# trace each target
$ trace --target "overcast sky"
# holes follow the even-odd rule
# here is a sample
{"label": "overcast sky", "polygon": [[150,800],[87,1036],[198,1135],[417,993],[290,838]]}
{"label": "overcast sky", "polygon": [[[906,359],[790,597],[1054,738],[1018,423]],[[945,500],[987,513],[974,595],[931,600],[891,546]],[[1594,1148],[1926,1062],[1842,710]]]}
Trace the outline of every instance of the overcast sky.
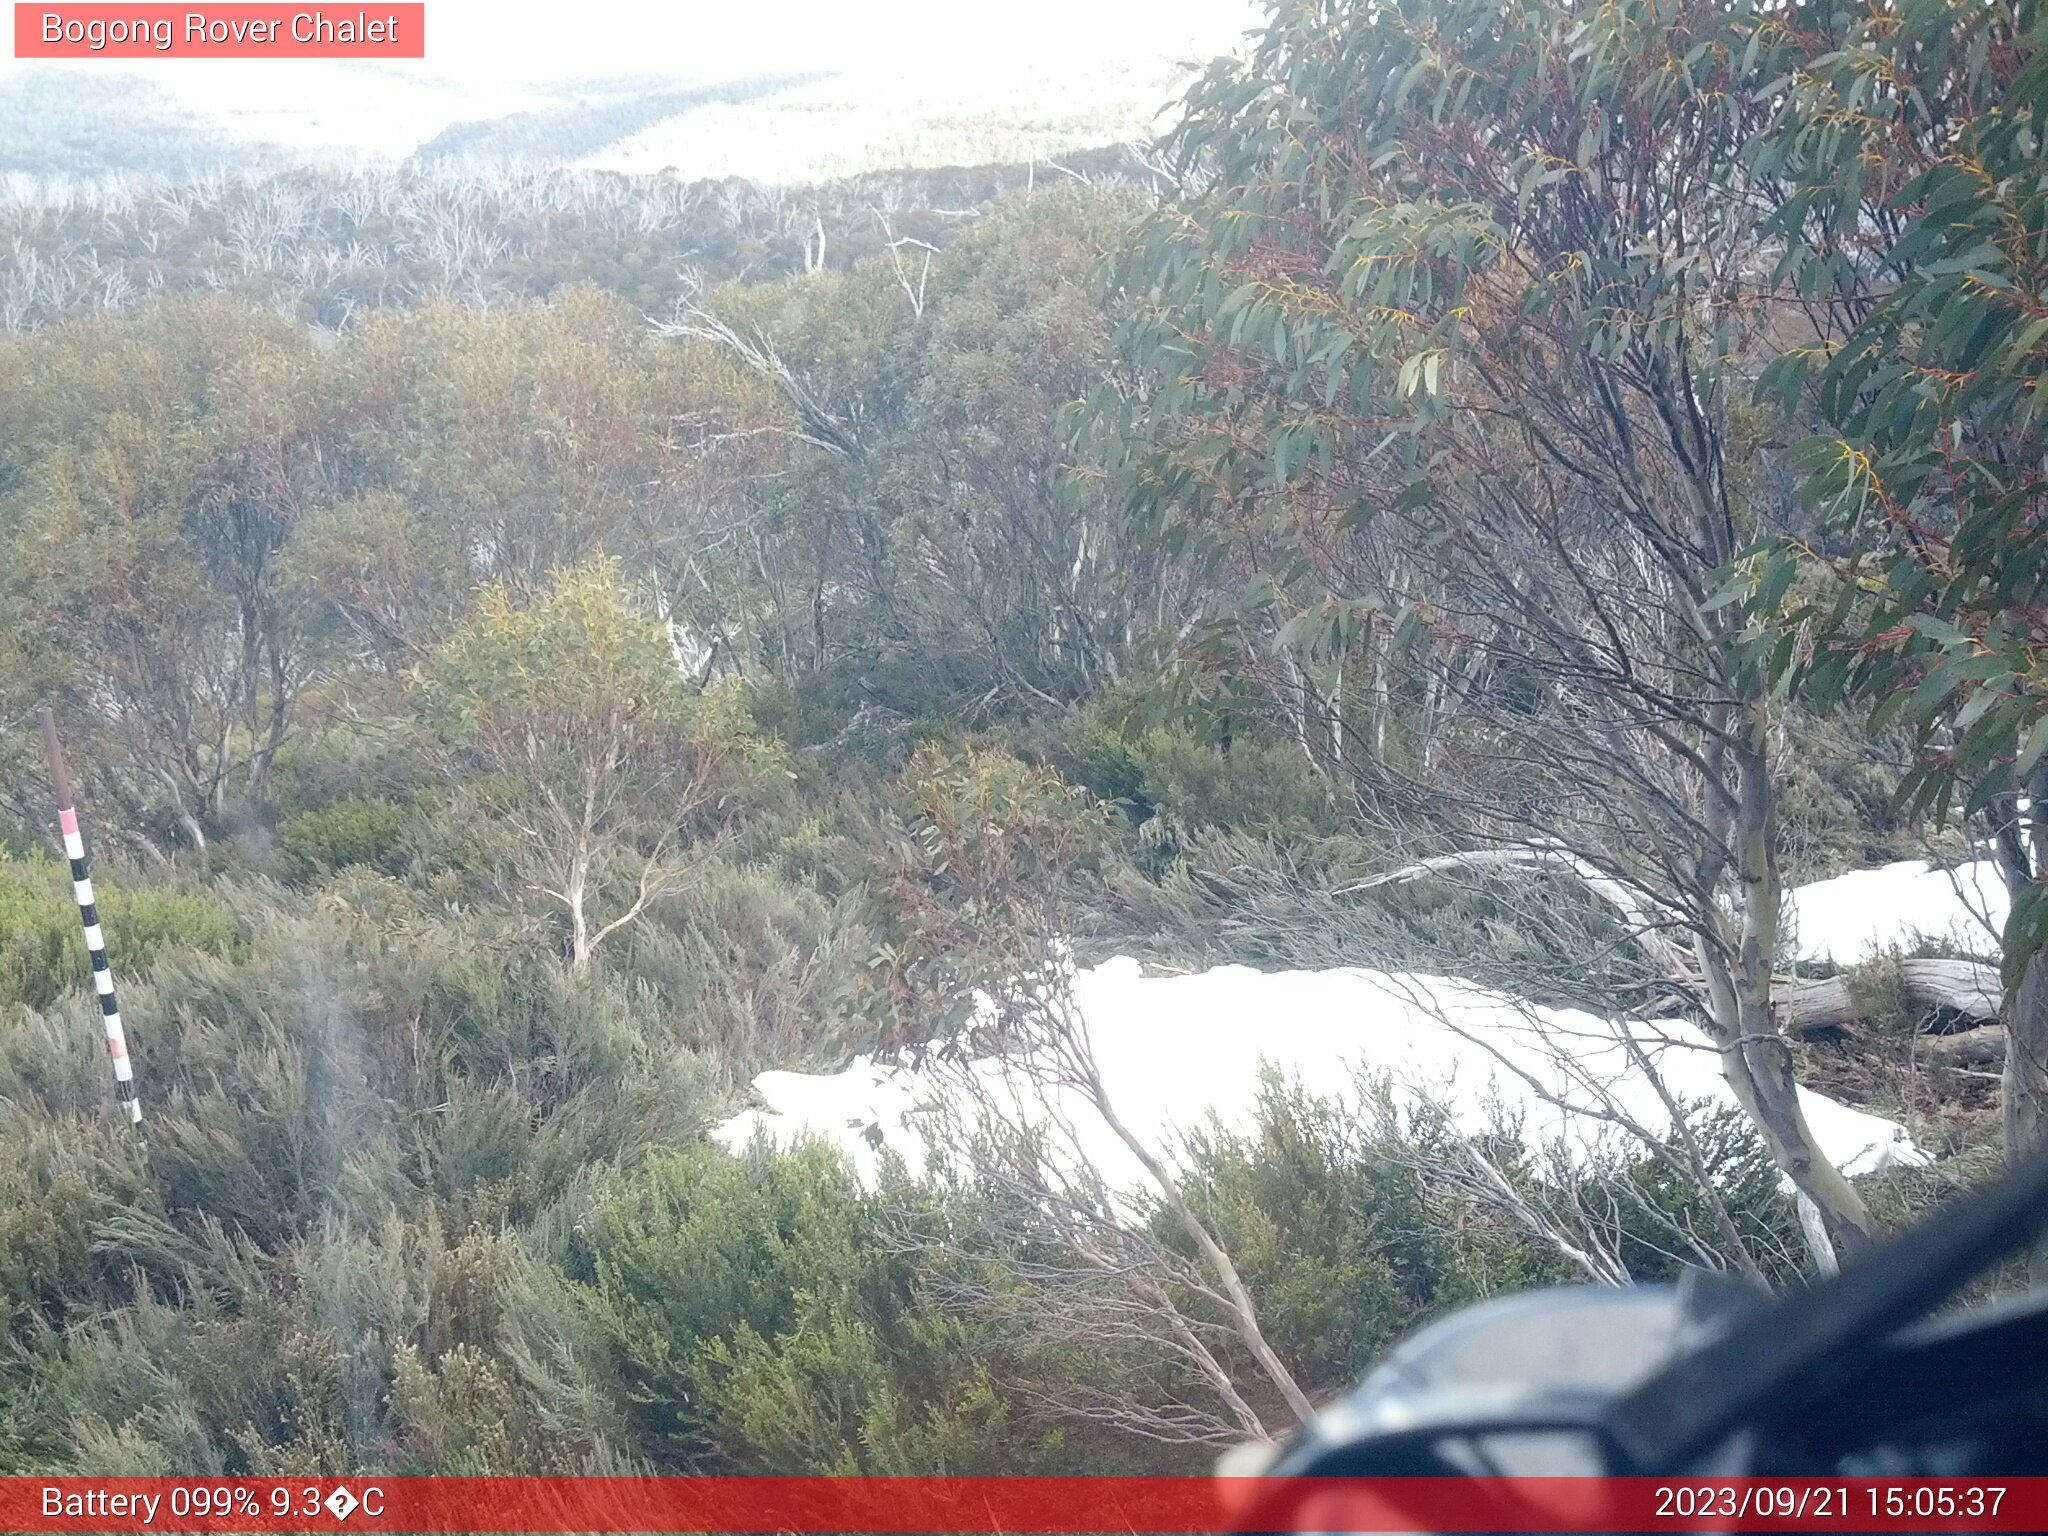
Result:
{"label": "overcast sky", "polygon": [[[428,0],[428,57],[384,66],[437,76],[479,88],[524,85],[576,75],[656,72],[716,79],[848,67],[1005,69],[1018,62],[1043,63],[1084,55],[1145,61],[1219,52],[1255,18],[1254,0],[842,0]],[[162,60],[89,62],[74,67],[142,71],[173,85],[188,71],[203,71],[210,86],[270,95],[279,79],[323,67],[320,61],[276,60],[225,64],[168,57]]]}
{"label": "overcast sky", "polygon": [[452,72],[530,80],[574,72],[618,72],[653,68],[720,77],[882,63],[912,68],[997,66],[1021,56],[1044,62],[1080,52],[1164,58],[1197,42],[1205,53],[1218,50],[1253,19],[1251,0],[1023,0],[1010,4],[971,0],[763,0],[758,3],[624,3],[614,0],[429,0],[429,64]]}
{"label": "overcast sky", "polygon": [[746,105],[692,113],[584,162],[608,169],[653,170],[670,164],[690,172],[788,180],[897,163],[968,163],[1145,136],[1185,79],[1174,68],[1235,49],[1262,12],[1255,0],[720,0],[427,0],[427,58],[415,61],[145,59],[0,62],[0,91],[13,70],[42,68],[148,80],[150,97],[232,141],[306,154],[402,158],[452,125],[561,109],[564,85],[652,77],[691,84],[780,77],[816,78]]}

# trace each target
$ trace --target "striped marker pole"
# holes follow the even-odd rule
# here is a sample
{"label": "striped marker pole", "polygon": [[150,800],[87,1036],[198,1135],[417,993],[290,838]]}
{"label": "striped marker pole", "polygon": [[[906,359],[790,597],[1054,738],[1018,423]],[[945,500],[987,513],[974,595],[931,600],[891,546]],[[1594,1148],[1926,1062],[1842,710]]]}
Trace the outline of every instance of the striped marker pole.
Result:
{"label": "striped marker pole", "polygon": [[140,1125],[142,1114],[98,914],[78,818],[52,711],[46,707],[40,713],[45,757],[58,804],[60,829],[82,918],[94,985],[103,1014],[106,1041],[113,1065],[117,1095],[132,1123]]}

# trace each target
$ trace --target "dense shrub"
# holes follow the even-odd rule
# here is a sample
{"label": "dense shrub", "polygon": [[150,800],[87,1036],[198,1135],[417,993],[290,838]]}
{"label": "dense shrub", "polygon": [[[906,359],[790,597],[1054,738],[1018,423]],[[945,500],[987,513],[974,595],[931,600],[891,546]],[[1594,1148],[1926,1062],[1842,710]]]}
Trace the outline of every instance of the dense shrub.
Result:
{"label": "dense shrub", "polygon": [[1269,836],[1301,838],[1334,833],[1340,825],[1329,783],[1317,775],[1298,743],[1272,739],[1254,729],[1229,730],[1220,716],[1169,709],[1132,686],[1110,687],[1068,715],[1041,748],[1072,779],[1101,798],[1125,805],[1136,820],[1164,819],[1152,837],[1203,831],[1247,831]]}
{"label": "dense shrub", "polygon": [[348,798],[285,818],[277,832],[287,878],[301,884],[349,865],[363,865],[390,875],[401,873],[404,862],[402,840],[408,817],[401,808],[384,802],[358,798]]}
{"label": "dense shrub", "polygon": [[[44,857],[0,858],[0,1009],[16,1003],[44,1009],[70,989],[88,986],[89,967],[79,915],[64,866]],[[130,885],[126,879],[95,873],[95,893],[113,964],[124,975],[144,974],[161,954],[183,950],[224,957],[238,950],[238,931],[229,913],[208,896],[173,885]]]}
{"label": "dense shrub", "polygon": [[1261,1320],[1275,1344],[1319,1390],[1335,1390],[1354,1380],[1402,1336],[1429,1317],[1497,1290],[1580,1278],[1527,1233],[1497,1212],[1468,1207],[1454,1223],[1426,1173],[1447,1154],[1426,1132],[1401,1132],[1387,1109],[1367,1116],[1271,1079],[1263,1091],[1258,1128],[1251,1136],[1208,1136],[1198,1142],[1190,1195],[1223,1234],[1247,1284],[1261,1300]]}
{"label": "dense shrub", "polygon": [[877,1213],[834,1154],[815,1148],[790,1156],[736,1161],[708,1149],[657,1159],[597,1210],[588,1230],[595,1297],[645,1429],[673,1466],[707,1469],[742,1454],[745,1443],[721,1434],[714,1402],[735,1383],[737,1356],[826,1327],[882,1322],[903,1307],[909,1264],[885,1252]]}
{"label": "dense shrub", "polygon": [[881,1193],[863,1191],[835,1153],[813,1146],[782,1155],[759,1152],[737,1160],[707,1149],[658,1160],[601,1206],[588,1227],[594,1296],[646,1434],[672,1468],[775,1473],[967,1474],[1045,1470],[1058,1464],[1062,1438],[1026,1415],[996,1383],[985,1341],[978,1345],[971,1321],[937,1307],[927,1289],[943,1259],[900,1240],[905,1208],[926,1205],[928,1194],[903,1184]]}
{"label": "dense shrub", "polygon": [[11,1106],[0,1113],[0,1336],[19,1343],[39,1326],[57,1327],[120,1305],[132,1296],[135,1276],[118,1246],[105,1243],[107,1232],[124,1218],[146,1218],[157,1206],[146,1168],[126,1134],[106,1118],[95,1124],[58,1126]]}

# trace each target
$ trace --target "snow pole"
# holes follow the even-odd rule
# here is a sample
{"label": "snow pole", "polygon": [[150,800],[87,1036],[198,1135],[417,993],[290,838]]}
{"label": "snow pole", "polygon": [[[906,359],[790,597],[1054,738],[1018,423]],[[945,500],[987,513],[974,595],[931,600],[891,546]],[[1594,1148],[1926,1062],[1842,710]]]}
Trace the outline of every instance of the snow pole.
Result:
{"label": "snow pole", "polygon": [[107,1045],[113,1067],[117,1095],[131,1123],[140,1125],[142,1114],[98,914],[78,817],[52,710],[45,706],[40,712],[44,754],[58,806],[60,830],[81,915],[94,984],[102,1012]]}

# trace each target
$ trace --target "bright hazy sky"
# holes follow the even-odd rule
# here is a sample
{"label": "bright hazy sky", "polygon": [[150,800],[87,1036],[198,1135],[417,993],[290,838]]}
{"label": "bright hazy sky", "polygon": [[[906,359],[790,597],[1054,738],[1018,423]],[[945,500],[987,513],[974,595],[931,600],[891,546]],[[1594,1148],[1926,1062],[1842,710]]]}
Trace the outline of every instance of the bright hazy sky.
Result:
{"label": "bright hazy sky", "polygon": [[[840,174],[862,162],[892,163],[893,145],[933,132],[966,159],[1020,156],[1019,143],[1048,151],[1136,135],[1173,93],[1174,67],[1233,50],[1263,11],[1257,0],[706,0],[427,0],[427,57],[420,61],[129,59],[56,63],[0,61],[0,88],[10,70],[39,67],[141,77],[234,140],[309,152],[402,157],[452,123],[558,108],[563,98],[547,85],[629,76],[707,83],[757,77],[824,75],[830,78],[756,104],[677,120],[616,151],[606,168],[647,170],[674,163],[697,171],[790,179],[814,167]],[[375,0],[340,1],[329,12],[376,11]],[[1002,126],[1012,139],[975,138],[983,121]]]}
{"label": "bright hazy sky", "polygon": [[[383,65],[487,89],[577,76],[658,73],[714,79],[880,65],[901,70],[1003,68],[1084,56],[1137,63],[1222,52],[1256,17],[1254,0],[868,0],[427,0],[427,60]],[[319,60],[227,63],[173,58],[93,62],[73,67],[144,72],[174,88],[186,71],[206,75],[209,87],[268,96],[296,71],[321,70]],[[331,12],[353,12],[359,5],[333,4]],[[358,0],[374,14],[375,0]]]}
{"label": "bright hazy sky", "polygon": [[1168,57],[1197,41],[1205,52],[1220,50],[1253,18],[1249,0],[942,0],[761,0],[756,3],[625,3],[609,0],[429,0],[429,64],[451,72],[529,80],[571,73],[616,73],[655,69],[720,77],[840,67],[850,64],[967,68],[1022,56],[1039,63],[1075,53]]}

